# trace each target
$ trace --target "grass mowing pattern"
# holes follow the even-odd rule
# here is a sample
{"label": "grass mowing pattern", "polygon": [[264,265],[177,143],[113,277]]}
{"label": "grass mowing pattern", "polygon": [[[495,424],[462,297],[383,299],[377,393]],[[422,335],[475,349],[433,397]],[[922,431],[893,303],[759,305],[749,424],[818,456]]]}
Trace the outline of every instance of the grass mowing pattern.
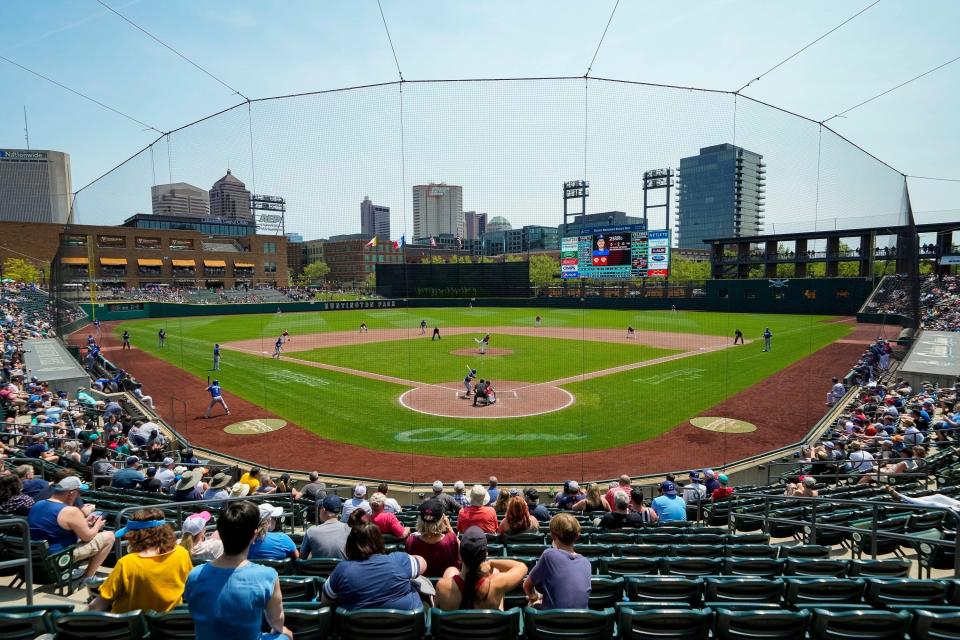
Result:
{"label": "grass mowing pattern", "polygon": [[[544,319],[544,326],[624,328],[629,323],[637,329],[732,336],[735,327],[756,340],[767,325],[774,333],[774,352],[762,354],[760,342],[564,386],[577,397],[576,404],[561,412],[515,419],[473,420],[429,416],[405,410],[396,400],[406,387],[282,361],[225,351],[218,377],[225,389],[327,438],[379,450],[447,456],[509,457],[542,455],[604,449],[652,438],[849,333],[851,325],[821,322],[827,317],[694,312],[545,310],[496,308],[452,309],[374,310],[137,320],[116,327],[117,335],[129,329],[133,344],[205,380],[210,368],[213,343],[262,337],[264,351],[272,351],[273,340],[285,329],[295,335],[323,331],[356,330],[362,320],[374,331],[378,327],[403,327],[415,332],[422,318],[431,326],[531,326],[538,312]],[[598,343],[560,340],[562,349],[542,355],[535,365],[544,369],[539,379],[554,379],[553,371],[572,362],[579,368]],[[394,351],[395,366],[406,373],[427,370],[441,347],[428,341],[408,341]],[[157,349],[157,331],[162,327],[168,331],[167,348]],[[455,348],[445,337],[442,355]]]}

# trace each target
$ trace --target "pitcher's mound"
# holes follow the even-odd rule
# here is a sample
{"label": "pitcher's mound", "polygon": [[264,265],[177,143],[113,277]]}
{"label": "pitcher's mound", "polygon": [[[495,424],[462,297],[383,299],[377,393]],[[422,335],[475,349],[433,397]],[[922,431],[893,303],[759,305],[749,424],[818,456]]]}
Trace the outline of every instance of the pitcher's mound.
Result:
{"label": "pitcher's mound", "polygon": [[[451,355],[466,356],[477,356],[481,355],[477,348],[465,348],[451,351]],[[486,350],[486,355],[512,355],[513,351],[510,349],[488,347]]]}
{"label": "pitcher's mound", "polygon": [[550,385],[510,381],[495,381],[494,387],[496,391],[497,403],[485,406],[473,406],[473,396],[464,399],[465,388],[461,382],[453,382],[422,386],[409,390],[399,397],[400,404],[411,410],[431,415],[458,418],[506,418],[530,416],[562,410],[570,406],[574,401],[573,395],[561,388]]}

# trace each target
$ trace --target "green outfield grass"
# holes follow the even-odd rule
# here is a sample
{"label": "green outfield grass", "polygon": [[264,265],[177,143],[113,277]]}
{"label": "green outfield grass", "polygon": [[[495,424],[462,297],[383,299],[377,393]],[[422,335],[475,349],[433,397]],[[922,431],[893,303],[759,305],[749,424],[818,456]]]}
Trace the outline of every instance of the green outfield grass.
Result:
{"label": "green outfield grass", "polygon": [[322,348],[303,352],[291,352],[289,357],[373,372],[420,382],[439,383],[460,380],[471,367],[476,368],[480,377],[511,381],[544,382],[578,374],[661,357],[679,352],[636,344],[616,344],[565,339],[496,335],[491,338],[493,347],[513,350],[509,355],[453,355],[451,351],[464,349],[477,350],[474,334],[460,334],[433,341],[425,336],[416,339]]}
{"label": "green outfield grass", "polygon": [[[629,324],[640,330],[729,335],[739,327],[749,339],[757,339],[767,325],[774,333],[774,352],[762,354],[759,342],[563,386],[577,398],[567,410],[525,418],[486,420],[434,417],[406,410],[397,400],[407,387],[254,355],[225,351],[219,378],[224,388],[324,437],[380,450],[451,456],[529,456],[603,449],[652,438],[851,332],[851,325],[823,322],[827,317],[694,312],[545,310],[480,307],[472,309],[399,309],[137,320],[121,324],[115,331],[130,330],[133,344],[194,375],[204,384],[210,368],[212,344],[261,337],[267,351],[278,334],[287,329],[293,336],[322,331],[354,330],[364,321],[373,333],[378,328],[417,328],[421,319],[441,327],[532,326],[538,312],[547,327],[589,327],[624,328]],[[549,339],[534,339],[500,335],[494,345],[515,349],[515,355],[500,357],[509,375],[489,374],[502,379],[545,380],[663,355],[662,350],[641,346]],[[427,381],[458,380],[470,359],[448,353],[459,346],[451,335],[440,344],[427,339],[323,349],[308,353],[324,362],[382,372],[385,366],[398,377]],[[162,326],[168,331],[167,348],[158,350],[155,335]],[[472,344],[472,335],[462,335],[465,347]]]}

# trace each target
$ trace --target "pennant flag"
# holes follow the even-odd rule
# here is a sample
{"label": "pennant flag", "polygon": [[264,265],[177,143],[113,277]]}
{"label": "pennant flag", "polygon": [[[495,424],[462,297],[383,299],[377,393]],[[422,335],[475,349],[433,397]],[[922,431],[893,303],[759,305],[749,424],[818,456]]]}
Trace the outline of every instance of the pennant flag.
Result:
{"label": "pennant flag", "polygon": [[431,247],[436,247],[437,245],[436,239],[432,236],[430,238],[430,243]]}
{"label": "pennant flag", "polygon": [[375,236],[365,245],[368,247],[376,247],[377,245],[377,236]]}

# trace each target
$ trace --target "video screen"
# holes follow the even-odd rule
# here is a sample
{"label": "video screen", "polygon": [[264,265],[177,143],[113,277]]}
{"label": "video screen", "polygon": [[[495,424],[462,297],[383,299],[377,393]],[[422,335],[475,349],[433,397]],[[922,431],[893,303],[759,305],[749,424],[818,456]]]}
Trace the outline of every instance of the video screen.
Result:
{"label": "video screen", "polygon": [[647,231],[643,225],[625,225],[627,226],[585,229],[575,236],[565,236],[561,242],[561,277],[566,278],[629,279],[651,277],[666,277],[669,273],[670,234],[668,230]]}

